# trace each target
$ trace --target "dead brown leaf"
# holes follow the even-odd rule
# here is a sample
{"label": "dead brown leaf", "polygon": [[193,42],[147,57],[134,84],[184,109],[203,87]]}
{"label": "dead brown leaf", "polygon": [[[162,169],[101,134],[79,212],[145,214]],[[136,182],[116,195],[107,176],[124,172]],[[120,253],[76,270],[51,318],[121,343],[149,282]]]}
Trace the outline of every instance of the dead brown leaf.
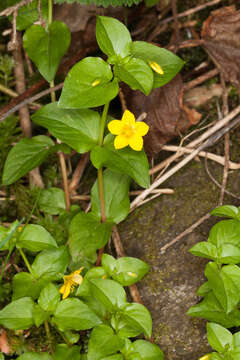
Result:
{"label": "dead brown leaf", "polygon": [[147,115],[146,121],[150,127],[149,133],[144,137],[144,146],[148,156],[155,156],[161,149],[161,147],[174,137],[178,136],[181,133],[200,120],[201,116],[196,110],[190,109],[185,105],[183,105],[182,94],[183,96],[183,83],[180,75],[177,75],[172,81],[165,86],[157,89],[154,89],[148,97],[147,97],[138,91],[132,92],[130,96],[126,96],[128,106],[134,113],[137,117],[145,111]]}
{"label": "dead brown leaf", "polygon": [[224,76],[225,80],[230,82],[237,87],[240,88],[240,17],[240,10],[237,11],[234,6],[229,6],[213,11],[204,23],[201,36],[204,41],[203,44],[210,56]]}

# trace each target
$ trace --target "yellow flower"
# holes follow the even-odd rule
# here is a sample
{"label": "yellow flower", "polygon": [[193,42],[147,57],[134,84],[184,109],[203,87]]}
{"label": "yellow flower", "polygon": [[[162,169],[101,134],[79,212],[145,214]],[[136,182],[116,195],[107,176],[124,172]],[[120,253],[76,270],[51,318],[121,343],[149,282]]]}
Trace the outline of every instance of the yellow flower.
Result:
{"label": "yellow flower", "polygon": [[133,150],[138,151],[142,150],[143,146],[143,141],[142,137],[148,133],[149,127],[146,123],[142,122],[136,122],[134,114],[129,111],[130,110],[125,110],[121,120],[112,120],[108,125],[109,130],[113,135],[117,135],[114,141],[114,145],[115,149],[120,149],[125,147],[129,145]]}
{"label": "yellow flower", "polygon": [[164,73],[164,72],[160,65],[157,63],[153,61],[151,62],[149,62],[150,67],[157,73],[160,75],[163,75]]}
{"label": "yellow flower", "polygon": [[81,284],[83,280],[83,278],[80,274],[83,268],[82,266],[80,269],[73,272],[69,275],[67,275],[63,277],[64,281],[64,285],[59,289],[59,291],[62,295],[62,299],[64,299],[68,297],[70,293],[74,290],[74,287]]}

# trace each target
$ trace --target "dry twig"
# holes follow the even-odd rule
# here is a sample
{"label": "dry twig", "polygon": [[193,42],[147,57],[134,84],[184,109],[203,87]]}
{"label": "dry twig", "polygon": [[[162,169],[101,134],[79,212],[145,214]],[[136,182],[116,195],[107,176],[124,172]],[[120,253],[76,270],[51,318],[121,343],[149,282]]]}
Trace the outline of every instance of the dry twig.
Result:
{"label": "dry twig", "polygon": [[0,13],[0,17],[3,16],[9,16],[15,12],[18,11],[19,8],[25,5],[29,4],[34,0],[22,0],[16,4],[12,6],[7,8]]}

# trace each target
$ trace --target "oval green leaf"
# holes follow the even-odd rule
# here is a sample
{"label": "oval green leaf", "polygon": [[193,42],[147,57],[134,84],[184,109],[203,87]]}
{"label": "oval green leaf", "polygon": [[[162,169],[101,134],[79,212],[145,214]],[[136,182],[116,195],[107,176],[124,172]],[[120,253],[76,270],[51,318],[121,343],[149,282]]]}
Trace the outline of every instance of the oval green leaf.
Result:
{"label": "oval green leaf", "polygon": [[29,139],[26,138],[19,141],[10,151],[4,166],[2,183],[5,185],[9,185],[15,182],[30,171],[41,164],[45,159],[49,153],[52,146],[54,146],[54,142],[47,136],[40,135]]}
{"label": "oval green leaf", "polygon": [[84,109],[70,109],[68,110],[59,108],[56,102],[47,105],[38,110],[32,117],[32,120],[39,125],[48,129],[51,134],[63,142],[67,144],[79,153],[83,153],[88,151],[98,144],[98,140],[100,128],[100,117],[98,113],[92,110]]}
{"label": "oval green leaf", "polygon": [[54,78],[58,68],[61,59],[66,52],[70,44],[71,35],[69,30],[67,26],[62,22],[58,21],[54,21],[49,25],[47,30],[39,25],[34,25],[29,28],[25,33],[23,39],[23,43],[24,47],[28,54],[31,60],[34,62],[42,76],[50,83]]}
{"label": "oval green leaf", "polygon": [[76,64],[69,72],[65,80],[62,92],[59,102],[59,107],[64,108],[71,109],[95,107],[100,106],[105,104],[117,96],[118,92],[118,83],[116,79],[111,80],[113,76],[110,65],[100,58],[96,57],[87,57]]}
{"label": "oval green leaf", "polygon": [[125,25],[118,20],[110,17],[102,16],[98,16],[96,26],[96,36],[98,44],[100,48],[104,53],[110,57],[114,56],[122,58],[127,57],[130,53],[130,46],[132,42],[130,33]]}

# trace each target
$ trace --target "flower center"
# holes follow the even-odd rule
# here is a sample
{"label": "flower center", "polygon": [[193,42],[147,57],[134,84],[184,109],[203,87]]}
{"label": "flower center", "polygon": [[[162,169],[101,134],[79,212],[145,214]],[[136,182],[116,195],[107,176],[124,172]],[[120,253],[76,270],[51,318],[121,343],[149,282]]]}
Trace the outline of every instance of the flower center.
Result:
{"label": "flower center", "polygon": [[125,124],[122,129],[122,135],[128,138],[133,136],[136,132],[136,130],[134,126]]}

